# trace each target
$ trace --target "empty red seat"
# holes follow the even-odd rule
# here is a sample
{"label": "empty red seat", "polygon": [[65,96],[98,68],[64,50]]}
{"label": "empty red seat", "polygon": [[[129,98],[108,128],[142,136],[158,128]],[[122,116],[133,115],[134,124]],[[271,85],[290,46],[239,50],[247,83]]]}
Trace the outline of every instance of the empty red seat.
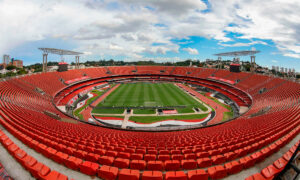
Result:
{"label": "empty red seat", "polygon": [[244,157],[239,160],[242,165],[243,165],[244,169],[250,168],[250,167],[254,166],[255,162],[255,160],[248,156]]}
{"label": "empty red seat", "polygon": [[98,162],[98,161],[100,157],[100,155],[92,153],[88,153],[86,156],[86,160],[89,161],[94,162]]}
{"label": "empty red seat", "polygon": [[82,164],[83,160],[82,162],[82,159],[72,156],[69,156],[69,158],[65,160],[64,164],[69,168],[74,170],[78,170],[79,169],[79,165]]}
{"label": "empty red seat", "polygon": [[278,169],[281,170],[283,170],[287,163],[287,161],[285,159],[281,158],[277,159],[279,160],[274,161],[273,165]]}
{"label": "empty red seat", "polygon": [[177,160],[169,160],[165,161],[165,170],[168,171],[176,171],[180,169],[180,162]]}
{"label": "empty red seat", "polygon": [[264,160],[264,155],[259,151],[254,153],[250,156],[255,162],[256,163],[258,163]]}
{"label": "empty red seat", "polygon": [[67,160],[69,156],[67,156],[69,155],[65,153],[58,151],[60,152],[58,152],[54,155],[53,155],[52,159],[57,162],[57,163],[62,164],[66,161],[66,158]]}
{"label": "empty red seat", "polygon": [[164,169],[163,166],[163,162],[161,161],[149,161],[147,164],[147,168],[148,170],[157,171],[162,171]]}
{"label": "empty red seat", "polygon": [[37,163],[37,160],[31,156],[28,155],[20,161],[21,165],[27,170],[28,170]]}
{"label": "empty red seat", "polygon": [[131,155],[130,159],[133,160],[142,160],[143,158],[143,154],[138,154],[135,153],[131,154]]}
{"label": "empty red seat", "polygon": [[128,168],[129,166],[129,159],[116,158],[114,162],[114,166],[118,167],[119,168]]}
{"label": "empty red seat", "polygon": [[118,157],[125,159],[130,159],[130,153],[123,152],[119,152],[117,156]]}
{"label": "empty red seat", "polygon": [[209,158],[199,158],[201,159],[197,159],[197,163],[199,168],[208,167],[212,165],[212,160]]}
{"label": "empty red seat", "polygon": [[208,180],[209,175],[208,174],[205,170],[201,169],[197,169],[199,170],[192,170],[188,171],[188,179],[191,180]]}
{"label": "empty red seat", "polygon": [[223,164],[226,160],[224,156],[222,155],[216,155],[211,157],[213,164],[217,165],[218,164]]}
{"label": "empty red seat", "polygon": [[166,171],[165,179],[168,180],[187,180],[187,175],[182,171],[168,171],[167,173]]}
{"label": "empty red seat", "polygon": [[79,165],[80,172],[85,173],[83,174],[92,175],[90,176],[96,175],[97,171],[97,170],[99,167],[100,166],[96,163],[88,161],[87,161],[83,162],[83,163]]}
{"label": "empty red seat", "polygon": [[163,175],[161,171],[144,171],[142,175],[142,180],[163,180]]}
{"label": "empty red seat", "polygon": [[229,174],[234,174],[239,172],[242,171],[243,167],[244,166],[240,163],[236,161],[232,161],[232,162],[227,163],[224,165],[226,170]]}
{"label": "empty red seat", "polygon": [[197,167],[197,162],[195,160],[191,159],[187,160],[182,160],[181,163],[183,169],[196,169]]}
{"label": "empty red seat", "polygon": [[119,178],[117,179],[122,180],[139,180],[140,174],[139,170],[123,169],[119,172]]}
{"label": "empty red seat", "polygon": [[274,177],[275,176],[281,171],[272,165],[267,166],[269,167],[264,168],[261,172],[262,175],[268,179],[273,179]]}
{"label": "empty red seat", "polygon": [[173,154],[175,155],[171,155],[171,159],[174,160],[179,160],[179,161],[183,159],[185,157],[181,154]]}
{"label": "empty red seat", "polygon": [[118,172],[118,168],[105,165],[103,166],[99,169],[97,174],[99,175],[97,176],[105,180],[113,180],[117,178]]}
{"label": "empty red seat", "polygon": [[196,154],[192,153],[187,153],[189,154],[184,154],[184,159],[196,159]]}
{"label": "empty red seat", "polygon": [[115,158],[114,157],[106,156],[101,156],[99,159],[99,163],[102,165],[108,165],[109,166],[113,164]]}
{"label": "empty red seat", "polygon": [[209,167],[208,169],[208,173],[211,178],[216,179],[220,179],[226,177],[227,175],[226,171],[224,167],[220,165],[213,167]]}
{"label": "empty red seat", "polygon": [[29,170],[32,175],[33,176],[37,179],[42,179],[40,178],[44,177],[50,173],[50,168],[47,166],[39,162],[36,163],[36,164],[31,167],[29,167]]}
{"label": "empty red seat", "polygon": [[142,160],[132,160],[130,163],[130,167],[131,169],[144,170],[146,167],[146,161]]}
{"label": "empty red seat", "polygon": [[156,160],[156,155],[152,154],[148,154],[144,155],[144,160],[147,161],[152,161]]}
{"label": "empty red seat", "polygon": [[267,180],[261,173],[258,173],[254,174],[246,178],[245,180]]}
{"label": "empty red seat", "polygon": [[14,156],[19,163],[21,163],[22,159],[24,159],[27,155],[27,153],[21,149],[17,149],[19,150],[15,151]]}
{"label": "empty red seat", "polygon": [[42,178],[44,180],[68,180],[68,177],[65,175],[58,172],[54,170],[55,171],[52,171],[47,175]]}
{"label": "empty red seat", "polygon": [[8,150],[9,153],[13,155],[15,152],[16,151],[20,148],[15,144],[13,143],[9,145],[7,150]]}
{"label": "empty red seat", "polygon": [[170,160],[170,155],[158,155],[158,160],[163,161]]}

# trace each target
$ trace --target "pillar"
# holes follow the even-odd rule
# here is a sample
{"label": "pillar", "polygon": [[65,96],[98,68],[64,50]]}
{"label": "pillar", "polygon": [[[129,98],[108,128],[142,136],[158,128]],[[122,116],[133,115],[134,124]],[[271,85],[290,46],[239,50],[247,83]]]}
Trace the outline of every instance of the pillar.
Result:
{"label": "pillar", "polygon": [[43,53],[43,72],[47,72],[47,56],[48,54],[47,53]]}
{"label": "pillar", "polygon": [[255,56],[251,56],[251,69],[250,67],[251,72],[254,72],[255,70]]}
{"label": "pillar", "polygon": [[221,69],[221,63],[222,57],[219,56],[218,59],[219,69]]}
{"label": "pillar", "polygon": [[78,69],[79,69],[79,57],[81,56],[75,56],[75,68]]}

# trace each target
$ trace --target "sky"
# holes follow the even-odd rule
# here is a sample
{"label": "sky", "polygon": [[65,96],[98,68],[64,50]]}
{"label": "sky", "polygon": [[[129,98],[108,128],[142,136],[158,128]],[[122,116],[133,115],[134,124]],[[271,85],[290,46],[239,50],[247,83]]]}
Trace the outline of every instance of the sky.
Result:
{"label": "sky", "polygon": [[[57,48],[79,51],[85,53],[80,57],[81,61],[105,59],[110,59],[130,61],[145,60],[151,59],[158,62],[168,61],[173,62],[188,59],[217,59],[214,54],[223,52],[255,49],[261,51],[256,57],[256,62],[260,65],[267,67],[277,66],[296,69],[300,73],[300,0],[270,0],[266,1],[256,0],[131,0],[11,0],[0,0],[0,54],[2,60],[2,54],[9,54],[12,58],[24,60],[25,65],[42,62],[42,52],[37,49],[38,47]],[[48,55],[48,61],[60,61],[60,56]],[[71,62],[76,58],[72,56],[65,56],[65,61]],[[240,58],[244,61],[250,61],[250,56]]]}

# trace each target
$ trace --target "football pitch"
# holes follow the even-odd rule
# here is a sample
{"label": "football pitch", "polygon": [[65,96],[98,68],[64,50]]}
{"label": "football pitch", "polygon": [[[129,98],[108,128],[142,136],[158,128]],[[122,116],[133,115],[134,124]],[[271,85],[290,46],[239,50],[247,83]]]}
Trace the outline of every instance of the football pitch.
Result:
{"label": "football pitch", "polygon": [[134,110],[133,113],[140,114],[153,114],[156,112],[148,108],[152,107],[156,107],[181,106],[175,109],[180,113],[194,113],[193,108],[198,108],[202,110],[202,111],[206,111],[207,109],[203,104],[196,100],[176,86],[171,83],[144,83],[136,83],[122,84],[102,101],[97,106],[93,111],[93,113],[109,113],[113,114],[115,111],[117,115],[125,110],[117,109],[97,109],[97,107],[143,107],[147,109]]}

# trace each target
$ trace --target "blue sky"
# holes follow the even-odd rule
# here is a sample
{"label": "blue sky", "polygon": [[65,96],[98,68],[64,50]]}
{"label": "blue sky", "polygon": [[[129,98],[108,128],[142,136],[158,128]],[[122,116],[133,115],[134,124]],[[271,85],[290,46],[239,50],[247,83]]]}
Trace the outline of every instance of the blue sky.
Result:
{"label": "blue sky", "polygon": [[[254,49],[262,51],[256,56],[256,62],[264,67],[279,66],[295,69],[300,72],[300,14],[298,10],[300,6],[300,1],[290,1],[278,0],[274,3],[255,0],[248,1],[236,0],[225,0],[221,2],[206,0],[163,0],[159,1],[149,0],[142,1],[134,0],[120,0],[116,1],[100,0],[88,0],[84,1],[78,0],[54,1],[18,0],[14,1],[4,0],[0,3],[0,23],[7,25],[0,29],[0,33],[5,35],[0,40],[0,54],[8,54],[15,59],[23,59],[25,65],[42,62],[42,52],[36,48],[41,47],[49,47],[66,49],[85,52],[80,61],[104,59],[112,59],[131,61],[152,59],[156,61],[176,61],[188,59],[217,59],[213,54],[222,52]],[[53,61],[59,61],[61,56],[49,55],[48,60]],[[66,62],[72,62],[75,58],[71,56],[65,56]],[[241,60],[248,61],[251,57],[241,57]]]}

